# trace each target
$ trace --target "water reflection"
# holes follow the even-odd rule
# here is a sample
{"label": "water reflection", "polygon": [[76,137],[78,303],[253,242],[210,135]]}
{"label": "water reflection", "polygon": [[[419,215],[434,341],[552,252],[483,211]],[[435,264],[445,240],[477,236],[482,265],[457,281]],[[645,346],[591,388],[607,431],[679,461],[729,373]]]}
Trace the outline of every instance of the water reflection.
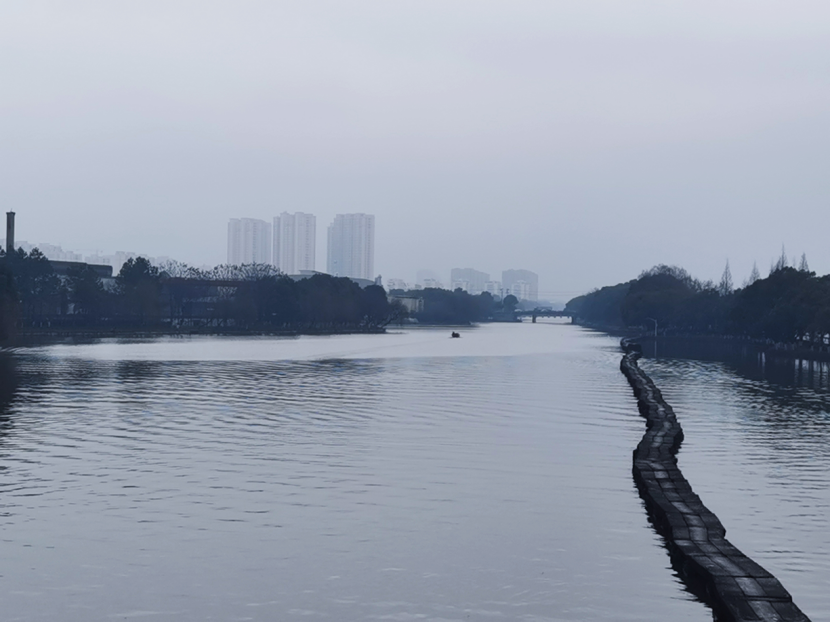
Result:
{"label": "water reflection", "polygon": [[10,352],[0,351],[0,408],[5,407],[11,400],[14,394],[17,383],[17,373],[15,363],[13,356]]}
{"label": "water reflection", "polygon": [[814,444],[813,449],[823,456],[830,450],[827,440],[830,431],[830,363],[804,360],[764,354],[753,347],[710,344],[689,345],[681,343],[659,343],[659,360],[672,361],[671,369],[661,367],[661,373],[673,376],[677,380],[687,378],[704,382],[710,386],[726,389],[733,395],[732,399],[746,407],[746,416],[768,428],[773,438],[782,438],[782,434],[796,435],[803,442]]}
{"label": "water reflection", "polygon": [[[208,356],[200,359],[182,343],[109,344],[35,349],[20,356],[14,430],[7,436],[0,487],[5,575],[0,582],[5,619],[106,619],[144,614],[158,619],[543,620],[705,620],[710,616],[672,577],[657,537],[649,530],[630,476],[630,452],[643,432],[619,366],[616,341],[569,326],[507,325],[484,327],[457,340],[427,333],[308,341],[314,357],[303,355],[303,339],[288,344],[296,360],[269,360],[283,342],[204,340],[191,343]],[[331,351],[349,351],[349,358],[327,356]]]}
{"label": "water reflection", "polygon": [[830,392],[830,362],[809,360],[785,355],[779,352],[765,352],[759,346],[738,340],[717,340],[673,338],[669,339],[661,339],[656,342],[652,339],[644,341],[644,355],[649,358],[672,359],[689,359],[699,361],[710,361],[727,365],[731,370],[749,380],[762,380],[775,385],[799,387],[808,387],[821,392]]}
{"label": "water reflection", "polygon": [[12,354],[8,352],[0,351],[0,445],[3,441],[3,438],[11,428],[12,424],[12,418],[9,412],[9,407],[15,396],[18,382],[16,365]]}
{"label": "water reflection", "polygon": [[733,543],[773,572],[793,595],[797,603],[813,620],[830,619],[830,599],[824,586],[830,573],[830,400],[828,364],[766,355],[748,347],[660,342],[658,346],[659,357],[642,364],[674,407],[686,435],[679,457],[682,470],[704,502],[721,518]]}

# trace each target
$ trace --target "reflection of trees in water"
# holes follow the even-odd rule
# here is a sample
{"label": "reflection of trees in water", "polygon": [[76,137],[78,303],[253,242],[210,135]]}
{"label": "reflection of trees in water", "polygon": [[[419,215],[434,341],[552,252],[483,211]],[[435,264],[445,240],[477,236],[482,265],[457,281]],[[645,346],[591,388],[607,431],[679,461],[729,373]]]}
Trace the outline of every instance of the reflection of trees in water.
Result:
{"label": "reflection of trees in water", "polygon": [[761,366],[764,372],[766,380],[785,386],[808,388],[821,393],[830,393],[830,363],[799,359],[787,359],[766,357]]}
{"label": "reflection of trees in water", "polygon": [[0,352],[0,413],[12,399],[17,387],[17,372],[15,362],[13,357],[10,353],[4,352]]}
{"label": "reflection of trees in water", "polygon": [[17,371],[14,358],[10,353],[0,352],[0,439],[5,436],[8,430],[11,426],[11,419],[8,413],[9,406],[14,398],[17,389],[18,381]]}
{"label": "reflection of trees in water", "polygon": [[[655,364],[660,374],[674,378],[679,392],[687,388],[708,393],[704,400],[716,399],[726,407],[740,410],[748,429],[754,429],[750,439],[768,446],[784,447],[785,442],[813,456],[830,456],[830,446],[826,443],[830,435],[830,363],[804,360],[762,354],[758,349],[746,345],[694,344],[688,347],[684,344],[662,344],[658,345],[659,360]],[[763,424],[761,429],[752,425]]]}
{"label": "reflection of trees in water", "polygon": [[[756,381],[763,380],[782,389],[803,387],[812,389],[818,392],[830,392],[830,363],[826,362],[795,358],[777,353],[763,353],[757,346],[743,342],[715,341],[691,340],[660,340],[657,346],[657,359],[687,359],[699,361],[708,361],[726,364],[733,371],[745,379]],[[654,358],[653,344],[644,346],[644,355],[648,358]]]}

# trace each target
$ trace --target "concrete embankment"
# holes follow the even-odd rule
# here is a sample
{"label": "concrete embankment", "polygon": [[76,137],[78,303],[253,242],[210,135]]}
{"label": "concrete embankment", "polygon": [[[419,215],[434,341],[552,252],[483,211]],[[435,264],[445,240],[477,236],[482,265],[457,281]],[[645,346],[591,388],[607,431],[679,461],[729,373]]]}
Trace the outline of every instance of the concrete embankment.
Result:
{"label": "concrete embankment", "polygon": [[691,590],[712,606],[717,620],[727,620],[739,622],[776,621],[810,622],[808,618],[792,601],[791,595],[775,577],[725,539],[726,530],[714,513],[707,509],[678,468],[676,454],[683,439],[683,432],[670,405],[665,402],[660,391],[639,367],[637,361],[641,354],[640,345],[628,339],[623,339],[621,369],[631,385],[638,402],[639,411],[646,420],[647,430],[634,452],[633,469],[634,478],[657,530],[664,538],[674,566]]}

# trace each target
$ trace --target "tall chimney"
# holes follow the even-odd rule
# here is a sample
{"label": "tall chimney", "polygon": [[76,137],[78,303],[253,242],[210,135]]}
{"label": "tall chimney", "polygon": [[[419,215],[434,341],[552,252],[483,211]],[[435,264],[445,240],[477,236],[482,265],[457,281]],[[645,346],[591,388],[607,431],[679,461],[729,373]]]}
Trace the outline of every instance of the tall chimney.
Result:
{"label": "tall chimney", "polygon": [[7,212],[6,235],[6,246],[5,248],[7,255],[15,251],[15,229],[14,225],[15,213],[12,211]]}

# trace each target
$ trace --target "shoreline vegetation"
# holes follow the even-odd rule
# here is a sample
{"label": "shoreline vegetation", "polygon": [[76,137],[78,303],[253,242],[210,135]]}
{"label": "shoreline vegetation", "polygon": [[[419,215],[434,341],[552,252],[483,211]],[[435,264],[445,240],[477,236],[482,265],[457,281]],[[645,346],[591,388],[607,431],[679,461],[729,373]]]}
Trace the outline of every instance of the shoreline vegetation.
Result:
{"label": "shoreline vegetation", "polygon": [[59,275],[44,254],[35,249],[28,254],[20,250],[8,255],[0,254],[0,343],[10,343],[36,336],[117,336],[139,334],[322,334],[383,332],[386,325],[407,316],[402,305],[388,301],[385,290],[376,284],[362,287],[351,279],[319,274],[295,280],[266,265],[219,266],[208,272],[173,263],[159,270],[143,257],[127,260],[116,277],[104,275],[94,266],[80,263]]}
{"label": "shoreline vegetation", "polygon": [[[93,338],[180,335],[269,335],[282,336],[384,333],[388,325],[403,325],[406,320],[429,326],[466,326],[485,321],[515,321],[514,312],[519,302],[512,294],[498,301],[489,292],[474,296],[462,290],[425,289],[415,292],[391,291],[389,296],[382,286],[374,284],[362,287],[352,279],[319,273],[295,279],[266,264],[222,265],[203,271],[172,261],[158,268],[142,257],[128,260],[114,278],[101,273],[101,267],[79,263],[57,273],[52,263],[36,248],[29,254],[20,249],[7,255],[0,249],[0,345],[10,345],[34,339],[61,338]],[[408,310],[402,300],[417,298],[420,307]]]}
{"label": "shoreline vegetation", "polygon": [[720,283],[700,282],[680,267],[659,265],[640,274],[637,279],[599,289],[568,301],[565,310],[574,313],[577,324],[621,336],[642,336],[649,339],[704,341],[726,345],[732,344],[754,348],[761,352],[796,358],[830,361],[830,275],[819,276],[810,271],[803,255],[798,268],[789,266],[784,253],[765,278],[761,278],[755,268],[749,280],[740,288],[733,288],[728,263]]}

